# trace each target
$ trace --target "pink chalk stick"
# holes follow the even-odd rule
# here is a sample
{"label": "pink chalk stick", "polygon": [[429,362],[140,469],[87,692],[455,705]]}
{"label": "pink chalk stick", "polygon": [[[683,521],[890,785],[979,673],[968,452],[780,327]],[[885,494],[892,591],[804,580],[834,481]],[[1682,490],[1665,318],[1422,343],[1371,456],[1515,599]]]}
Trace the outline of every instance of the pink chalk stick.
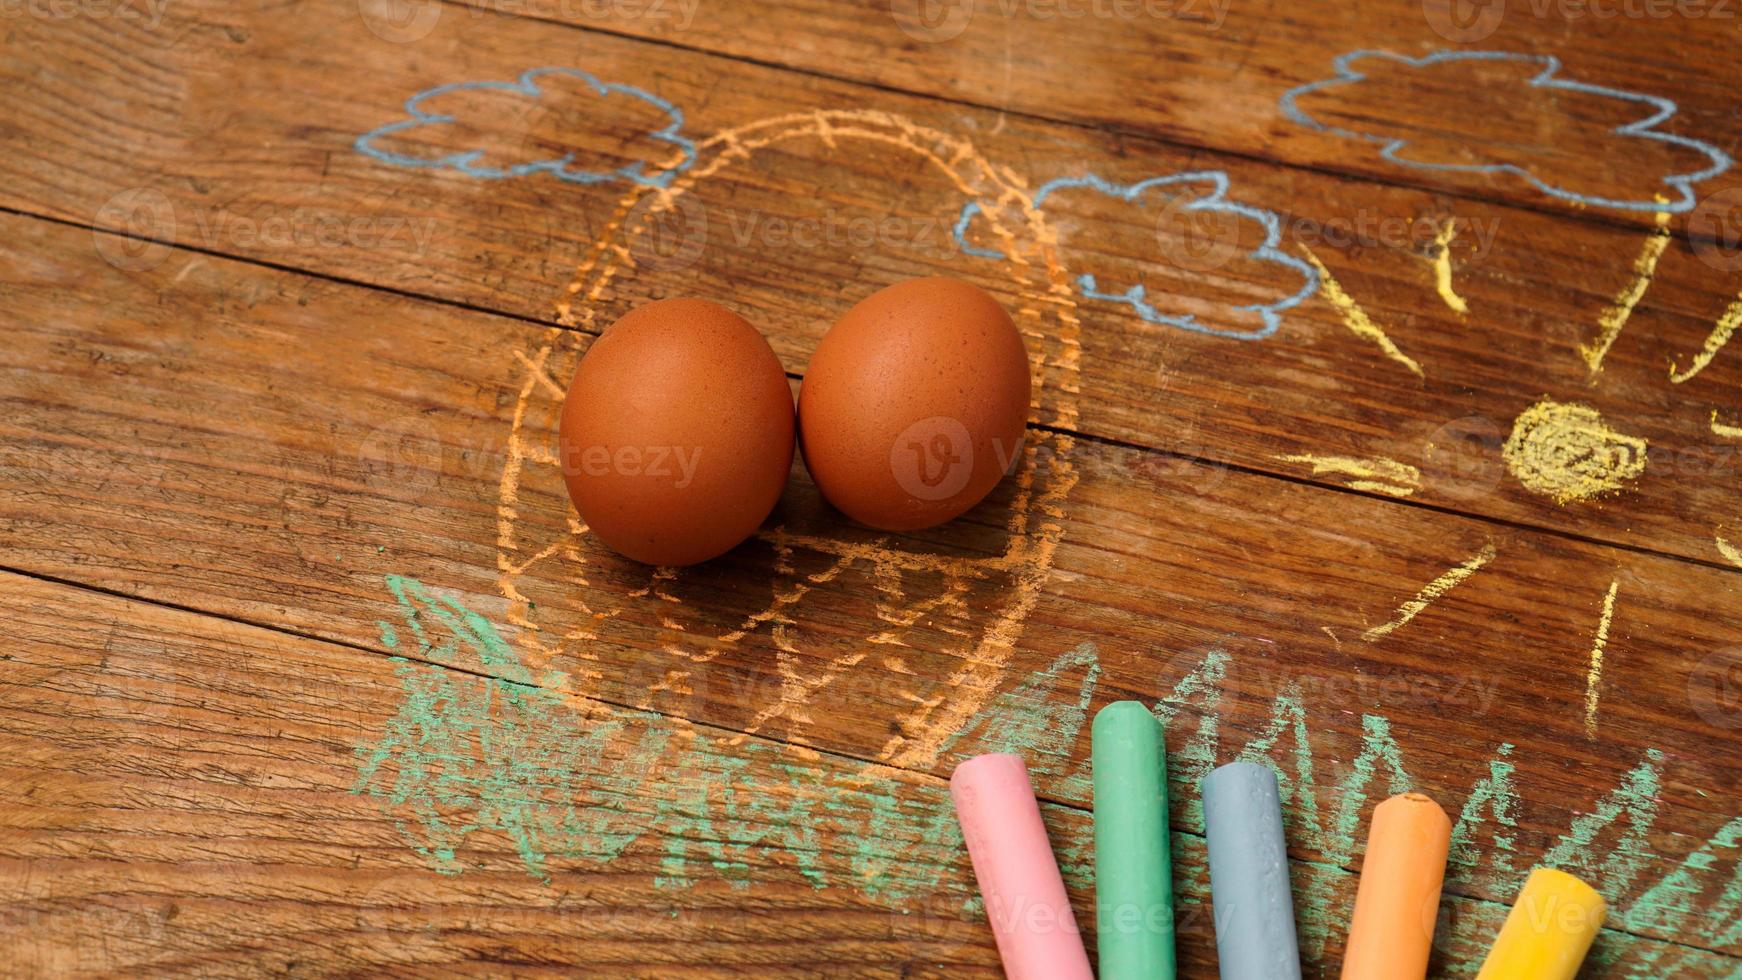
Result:
{"label": "pink chalk stick", "polygon": [[1022,758],[1008,754],[986,754],[961,762],[951,776],[951,793],[1004,968],[1008,980],[1094,980],[1085,950]]}

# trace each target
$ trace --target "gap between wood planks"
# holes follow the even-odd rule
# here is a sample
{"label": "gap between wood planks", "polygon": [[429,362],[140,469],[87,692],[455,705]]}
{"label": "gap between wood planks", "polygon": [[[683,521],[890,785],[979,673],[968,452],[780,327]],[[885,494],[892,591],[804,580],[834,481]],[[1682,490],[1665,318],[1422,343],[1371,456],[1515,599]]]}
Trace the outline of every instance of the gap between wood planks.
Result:
{"label": "gap between wood planks", "polygon": [[[132,595],[122,591],[0,564],[0,572],[60,587],[174,611],[386,659],[396,657],[433,669],[449,671],[485,681],[497,682],[531,690],[552,690],[541,685],[494,675],[481,671],[394,652],[343,639],[316,635],[274,623],[257,621],[236,615],[214,612],[180,603]],[[679,722],[701,731],[752,738],[829,757],[836,760],[909,773],[933,785],[947,786],[948,780],[929,771],[881,762],[851,753],[796,744],[769,734],[746,732],[730,726],[696,720],[651,708],[641,708],[588,694],[575,696],[586,702],[621,711],[643,712]],[[1639,933],[1617,924],[1604,926],[1604,931],[1712,955],[1742,963],[1742,958],[1723,951],[1672,938]],[[1093,808],[1037,791],[1037,800],[1059,809],[1073,811],[1092,818]],[[1484,905],[1507,908],[1507,902],[1464,891],[1448,885],[1444,894]],[[1305,866],[1330,867],[1355,877],[1358,869],[1340,863],[1315,860],[1290,853],[1288,861]],[[1202,834],[1170,822],[1170,831],[1183,836],[1202,840]]]}
{"label": "gap between wood planks", "polygon": [[[1331,178],[1441,195],[1449,198],[1523,210],[1598,227],[1635,231],[1650,227],[1604,212],[1563,210],[1526,198],[1514,199],[1361,171],[1300,162],[1198,142],[1152,130],[1130,128],[1110,122],[1046,114],[928,92],[705,47],[520,12],[502,10],[491,4],[478,4],[470,0],[438,0],[445,5],[477,13],[524,20],[759,67],[932,102],[998,113],[1020,120],[1039,122],[1110,135],[1136,143],[1218,155]],[[1668,231],[1673,241],[1717,243],[1712,236],[1690,234],[1684,221],[1681,228]]]}
{"label": "gap between wood planks", "polygon": [[[1320,482],[1306,477],[1096,434],[1046,423],[1028,422],[1027,429],[1065,435],[1091,443],[1137,451],[1297,485],[1368,498],[1389,504],[1478,521],[1487,525],[1537,533],[1563,540],[1665,559],[1735,574],[1740,571],[1729,563],[1650,548],[1571,531],[1418,500],[1367,491],[1339,483]],[[544,327],[553,327],[595,337],[599,334],[581,327],[482,306],[467,302],[359,280],[324,272],[179,242],[164,242],[70,219],[37,213],[0,204],[1,213],[91,232],[166,245],[172,249],[337,284],[382,292],[403,298]],[[803,374],[785,370],[788,379],[802,383]]]}

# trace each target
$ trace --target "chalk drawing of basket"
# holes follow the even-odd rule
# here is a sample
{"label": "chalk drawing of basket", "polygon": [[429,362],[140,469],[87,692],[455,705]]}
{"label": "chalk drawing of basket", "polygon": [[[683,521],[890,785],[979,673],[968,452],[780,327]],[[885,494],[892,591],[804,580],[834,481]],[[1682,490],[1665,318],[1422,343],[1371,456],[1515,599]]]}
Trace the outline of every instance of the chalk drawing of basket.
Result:
{"label": "chalk drawing of basket", "polygon": [[[718,562],[691,569],[644,569],[608,555],[588,534],[563,493],[554,440],[564,385],[591,338],[573,326],[605,326],[622,308],[612,309],[614,285],[656,274],[640,245],[700,187],[772,148],[830,158],[855,153],[893,154],[908,164],[903,180],[942,181],[937,190],[978,204],[1005,248],[991,284],[1004,294],[1029,347],[1041,417],[1066,430],[1075,424],[1079,326],[1072,294],[1052,235],[1018,176],[985,160],[969,142],[879,111],[818,111],[767,118],[702,140],[694,164],[666,181],[637,184],[627,192],[557,303],[562,327],[548,330],[533,349],[514,352],[523,374],[498,502],[498,580],[513,638],[531,665],[559,670],[573,692],[685,716],[703,698],[744,710],[732,727],[780,733],[800,743],[819,713],[854,708],[862,716],[880,697],[891,713],[884,744],[864,747],[892,765],[921,768],[934,763],[942,745],[996,693],[1047,578],[1063,531],[1063,507],[1076,481],[1070,436],[1032,428],[1016,470],[977,514],[975,546],[959,548],[946,527],[937,540],[889,539],[838,521],[773,518],[756,539]],[[765,676],[765,688],[742,679]]]}

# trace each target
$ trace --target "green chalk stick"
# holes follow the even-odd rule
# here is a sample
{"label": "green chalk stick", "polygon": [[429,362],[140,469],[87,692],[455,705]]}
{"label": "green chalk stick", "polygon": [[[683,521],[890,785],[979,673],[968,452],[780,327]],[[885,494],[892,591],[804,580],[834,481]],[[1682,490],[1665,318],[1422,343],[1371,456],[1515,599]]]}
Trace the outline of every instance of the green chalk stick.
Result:
{"label": "green chalk stick", "polygon": [[1104,980],[1175,980],[1175,942],[1164,735],[1161,724],[1144,705],[1131,700],[1106,705],[1095,717],[1092,728],[1097,926],[1100,977]]}

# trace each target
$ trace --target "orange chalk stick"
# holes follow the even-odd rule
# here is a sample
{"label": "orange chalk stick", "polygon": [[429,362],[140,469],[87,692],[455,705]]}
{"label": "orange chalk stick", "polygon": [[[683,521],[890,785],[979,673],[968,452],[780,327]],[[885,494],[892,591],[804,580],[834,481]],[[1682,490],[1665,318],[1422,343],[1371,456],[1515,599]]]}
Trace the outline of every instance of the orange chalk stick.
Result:
{"label": "orange chalk stick", "polygon": [[1405,793],[1388,799],[1376,807],[1371,824],[1341,976],[1343,980],[1405,980],[1426,976],[1453,824],[1439,805],[1422,793]]}

